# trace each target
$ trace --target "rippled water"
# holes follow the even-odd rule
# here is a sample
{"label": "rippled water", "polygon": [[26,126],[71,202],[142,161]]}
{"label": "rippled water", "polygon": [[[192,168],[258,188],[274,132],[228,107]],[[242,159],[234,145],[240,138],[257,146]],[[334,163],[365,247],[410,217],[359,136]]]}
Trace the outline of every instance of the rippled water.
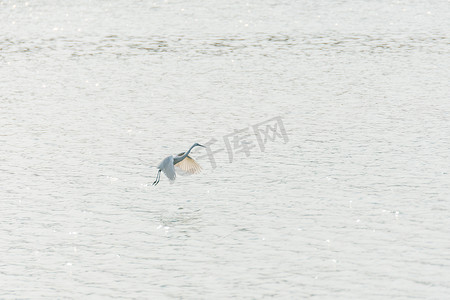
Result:
{"label": "rippled water", "polygon": [[[49,0],[40,2],[0,1],[0,180],[1,184],[0,271],[0,298],[235,298],[445,299],[450,292],[450,190],[449,186],[450,112],[450,6],[448,1],[250,1],[78,1],[67,3]],[[205,169],[199,176],[180,176],[172,186],[163,175],[159,186],[150,186],[156,175],[155,165],[166,156],[184,151],[195,142],[206,143],[214,139],[222,152],[215,154],[215,169],[199,149],[192,154]],[[264,153],[255,143],[249,154],[236,152],[230,162],[224,139],[236,130],[250,129],[256,124],[280,116],[290,141],[279,138],[267,142]]]}

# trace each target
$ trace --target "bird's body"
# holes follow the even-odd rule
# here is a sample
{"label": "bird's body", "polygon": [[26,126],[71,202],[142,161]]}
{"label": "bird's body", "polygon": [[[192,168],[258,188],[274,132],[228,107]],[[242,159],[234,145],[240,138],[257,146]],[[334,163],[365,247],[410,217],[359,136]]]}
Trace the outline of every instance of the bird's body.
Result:
{"label": "bird's body", "polygon": [[183,171],[193,174],[201,172],[201,167],[189,156],[188,156],[192,149],[197,146],[206,147],[195,142],[190,148],[187,152],[183,152],[177,155],[173,156],[169,156],[162,160],[160,164],[157,166],[158,170],[157,176],[155,181],[154,181],[153,185],[157,185],[160,180],[160,174],[162,170],[172,183],[176,178],[175,166],[179,167]]}

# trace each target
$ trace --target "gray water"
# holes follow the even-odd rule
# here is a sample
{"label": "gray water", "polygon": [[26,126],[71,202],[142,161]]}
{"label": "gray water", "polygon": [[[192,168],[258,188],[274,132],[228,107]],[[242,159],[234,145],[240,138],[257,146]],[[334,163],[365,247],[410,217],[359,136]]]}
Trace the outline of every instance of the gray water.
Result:
{"label": "gray water", "polygon": [[[450,293],[450,134],[450,1],[85,1],[4,1],[0,2],[0,254],[0,298],[149,299],[181,298],[186,299],[262,298],[293,299],[446,299]],[[165,156],[185,151],[195,142],[206,143],[216,139],[215,166],[200,148],[191,153],[204,168],[200,175],[180,176],[172,185],[163,174],[157,187],[151,185],[157,173],[156,166]],[[252,126],[279,117],[287,133],[266,142],[264,152],[258,145]],[[248,134],[240,145],[250,145],[249,153],[227,150],[225,141],[233,136],[236,129]]]}

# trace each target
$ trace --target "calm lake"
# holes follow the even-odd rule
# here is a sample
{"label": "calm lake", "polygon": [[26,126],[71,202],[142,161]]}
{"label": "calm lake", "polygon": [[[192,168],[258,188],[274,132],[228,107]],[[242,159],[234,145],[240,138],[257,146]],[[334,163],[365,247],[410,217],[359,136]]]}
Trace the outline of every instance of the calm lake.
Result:
{"label": "calm lake", "polygon": [[[327,1],[121,1],[0,1],[0,253],[0,299],[230,299],[446,299],[450,293],[450,1]],[[195,148],[191,155],[204,168],[200,175],[179,174],[173,185],[163,173],[159,185],[151,186],[157,174],[156,165],[167,156],[185,151],[196,142],[208,145],[208,149]]]}

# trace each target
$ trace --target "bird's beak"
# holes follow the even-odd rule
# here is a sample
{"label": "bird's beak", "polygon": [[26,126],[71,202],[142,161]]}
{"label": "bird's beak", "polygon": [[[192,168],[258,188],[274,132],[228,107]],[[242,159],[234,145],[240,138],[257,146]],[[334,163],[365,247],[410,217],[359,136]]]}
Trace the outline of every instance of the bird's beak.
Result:
{"label": "bird's beak", "polygon": [[206,148],[204,145],[199,144],[197,145],[205,148]]}

